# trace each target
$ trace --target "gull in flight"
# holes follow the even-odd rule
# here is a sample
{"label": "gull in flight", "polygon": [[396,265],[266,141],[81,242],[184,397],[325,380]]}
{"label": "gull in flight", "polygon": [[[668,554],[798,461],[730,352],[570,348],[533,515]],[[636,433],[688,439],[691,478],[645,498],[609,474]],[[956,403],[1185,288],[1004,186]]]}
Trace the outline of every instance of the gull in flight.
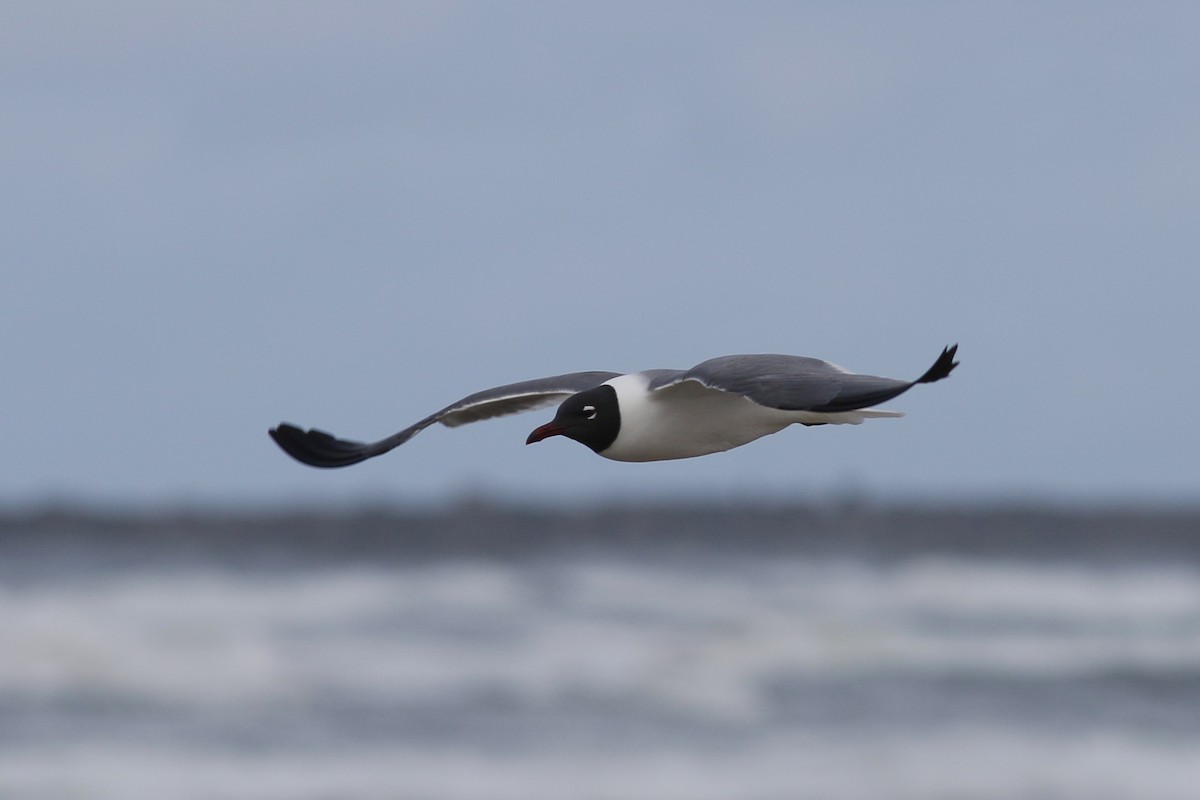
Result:
{"label": "gull in flight", "polygon": [[685,370],[655,369],[626,374],[598,371],[570,373],[500,386],[472,394],[379,441],[367,443],[340,439],[317,429],[305,430],[284,422],[268,433],[285,452],[304,464],[325,468],[348,466],[391,451],[436,422],[451,427],[560,403],[554,419],[532,430],[526,444],[561,435],[585,445],[600,456],[619,461],[639,462],[691,458],[735,448],[793,425],[860,424],[864,419],[903,416],[900,412],[874,409],[917,385],[945,379],[956,366],[957,345],[947,347],[928,370],[916,380],[908,381],[853,373],[819,358],[759,353],[712,358]]}

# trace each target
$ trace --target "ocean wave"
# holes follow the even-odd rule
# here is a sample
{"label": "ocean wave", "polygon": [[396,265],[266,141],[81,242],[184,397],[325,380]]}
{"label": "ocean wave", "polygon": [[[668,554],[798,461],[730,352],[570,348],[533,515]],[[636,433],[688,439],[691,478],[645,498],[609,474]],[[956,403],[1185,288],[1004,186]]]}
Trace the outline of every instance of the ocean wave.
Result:
{"label": "ocean wave", "polygon": [[259,574],[205,571],[137,574],[0,589],[0,696],[31,693],[47,698],[88,694],[186,706],[287,703],[331,693],[403,703],[469,696],[505,696],[534,706],[576,697],[629,701],[737,720],[759,718],[770,710],[766,685],[784,679],[841,680],[858,676],[963,677],[1034,680],[1105,676],[1200,680],[1200,579],[1190,567],[1095,569],[965,560],[915,559],[884,566],[839,560],[740,559],[706,564],[572,558],[518,563],[461,560],[400,569],[358,567]]}
{"label": "ocean wave", "polygon": [[593,798],[689,797],[694,800],[828,798],[832,800],[945,800],[968,797],[978,800],[1007,800],[1018,797],[1051,797],[1060,800],[1149,797],[1159,800],[1191,800],[1200,781],[1199,740],[1151,738],[1102,731],[1071,737],[1038,736],[1019,729],[955,726],[938,729],[867,734],[787,733],[748,746],[717,749],[680,745],[637,752],[528,747],[513,742],[493,749],[397,746],[357,748],[351,751],[254,753],[234,748],[180,749],[164,743],[123,746],[106,742],[9,748],[0,753],[0,795],[27,798],[87,797],[91,800],[195,800],[218,797],[228,800],[313,800],[330,797],[525,800],[534,796],[571,800]]}

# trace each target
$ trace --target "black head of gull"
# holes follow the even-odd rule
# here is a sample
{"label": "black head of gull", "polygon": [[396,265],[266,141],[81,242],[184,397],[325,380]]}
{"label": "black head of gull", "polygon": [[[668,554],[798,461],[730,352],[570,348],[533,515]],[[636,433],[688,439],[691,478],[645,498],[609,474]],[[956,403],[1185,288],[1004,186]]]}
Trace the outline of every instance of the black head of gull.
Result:
{"label": "black head of gull", "polygon": [[526,440],[526,444],[532,444],[553,436],[561,435],[585,445],[597,453],[601,453],[610,447],[617,438],[621,425],[621,419],[617,393],[613,386],[607,383],[595,388],[583,391],[569,397],[561,403],[553,420],[535,429]]}
{"label": "black head of gull", "polygon": [[872,408],[918,385],[945,379],[956,366],[957,345],[946,347],[931,367],[916,380],[908,381],[854,373],[817,358],[788,355],[762,354],[724,356],[705,361],[687,370],[658,369],[626,374],[599,371],[571,373],[515,383],[476,392],[386,438],[370,443],[339,439],[318,429],[305,430],[283,422],[268,433],[290,456],[308,465],[327,468],[346,466],[386,453],[436,422],[450,427],[560,403],[554,419],[531,432],[526,444],[561,435],[579,442],[606,458],[621,461],[654,461],[695,457],[734,448],[793,425],[858,424],[869,418],[898,417],[902,413]]}

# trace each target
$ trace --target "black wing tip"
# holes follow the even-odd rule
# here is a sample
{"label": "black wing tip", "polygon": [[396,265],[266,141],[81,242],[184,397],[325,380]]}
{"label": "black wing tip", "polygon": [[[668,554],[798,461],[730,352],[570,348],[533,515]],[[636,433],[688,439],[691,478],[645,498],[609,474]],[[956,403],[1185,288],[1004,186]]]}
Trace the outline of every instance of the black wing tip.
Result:
{"label": "black wing tip", "polygon": [[945,347],[935,363],[914,383],[931,383],[947,378],[959,362],[953,360],[958,348],[958,344]]}
{"label": "black wing tip", "polygon": [[315,429],[304,430],[287,423],[282,423],[267,432],[281,449],[298,461],[307,465],[320,468],[334,468],[348,466],[365,460],[372,456],[366,444],[338,439],[326,432]]}

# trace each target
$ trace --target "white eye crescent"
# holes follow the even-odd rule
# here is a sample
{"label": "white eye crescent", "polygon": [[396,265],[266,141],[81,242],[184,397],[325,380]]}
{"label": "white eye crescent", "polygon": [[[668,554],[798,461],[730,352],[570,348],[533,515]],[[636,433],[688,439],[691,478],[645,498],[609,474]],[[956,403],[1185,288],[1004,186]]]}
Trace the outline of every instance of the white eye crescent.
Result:
{"label": "white eye crescent", "polygon": [[591,405],[587,405],[583,407],[582,412],[586,419],[590,420],[596,418],[597,412],[596,407]]}

